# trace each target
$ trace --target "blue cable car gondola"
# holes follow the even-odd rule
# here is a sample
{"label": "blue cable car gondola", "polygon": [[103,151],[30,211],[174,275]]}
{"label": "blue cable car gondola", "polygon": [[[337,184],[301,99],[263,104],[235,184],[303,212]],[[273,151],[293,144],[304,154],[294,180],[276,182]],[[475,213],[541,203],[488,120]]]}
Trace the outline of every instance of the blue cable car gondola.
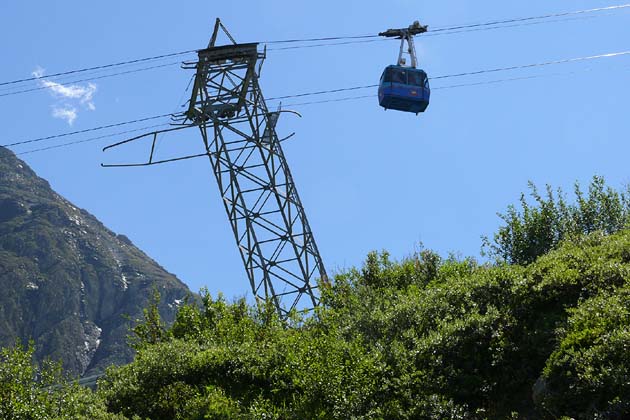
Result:
{"label": "blue cable car gondola", "polygon": [[386,109],[391,109],[416,113],[424,112],[429,105],[430,97],[430,90],[428,77],[424,70],[394,65],[386,67],[381,77],[378,92],[379,104]]}
{"label": "blue cable car gondola", "polygon": [[[421,26],[417,21],[407,28],[401,29],[390,29],[378,35],[388,37],[395,37],[401,40],[400,50],[397,65],[391,65],[386,67],[381,77],[378,92],[379,103],[383,108],[416,113],[424,112],[428,107],[430,100],[430,93],[429,80],[425,71],[417,68],[417,61],[413,37],[427,31],[427,26]],[[411,66],[405,66],[406,61],[403,57],[404,45],[407,41],[407,52],[411,59]]]}

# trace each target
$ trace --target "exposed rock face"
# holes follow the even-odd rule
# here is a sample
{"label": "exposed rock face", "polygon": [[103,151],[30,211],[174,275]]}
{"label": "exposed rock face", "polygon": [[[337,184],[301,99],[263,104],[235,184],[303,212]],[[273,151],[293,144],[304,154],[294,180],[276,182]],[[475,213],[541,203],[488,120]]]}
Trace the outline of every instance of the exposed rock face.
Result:
{"label": "exposed rock face", "polygon": [[12,345],[16,339],[23,341],[34,340],[38,359],[49,357],[63,362],[64,368],[75,374],[88,375],[101,371],[108,365],[129,362],[134,354],[126,343],[130,320],[140,318],[155,286],[161,294],[160,312],[166,321],[173,320],[176,306],[190,292],[184,284],[133,245],[127,237],[113,233],[85,210],[79,209],[57,194],[23,162],[7,149],[0,147],[0,346]]}

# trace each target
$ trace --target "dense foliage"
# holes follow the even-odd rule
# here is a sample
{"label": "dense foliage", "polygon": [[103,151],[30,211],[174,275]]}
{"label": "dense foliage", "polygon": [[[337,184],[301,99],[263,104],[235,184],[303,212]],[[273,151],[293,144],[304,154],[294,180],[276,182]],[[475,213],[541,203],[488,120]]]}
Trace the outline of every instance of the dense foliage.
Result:
{"label": "dense foliage", "polygon": [[630,186],[620,193],[606,185],[603,177],[595,176],[585,194],[576,182],[574,190],[576,203],[568,203],[562,190],[558,189],[555,195],[551,186],[547,185],[545,197],[540,194],[534,184],[530,182],[530,195],[534,202],[530,204],[523,193],[520,200],[521,210],[511,205],[505,214],[499,214],[505,223],[494,236],[492,243],[488,238],[484,238],[484,246],[487,253],[512,264],[528,264],[555,247],[565,239],[577,238],[583,235],[598,231],[610,234],[630,226]]}
{"label": "dense foliage", "polygon": [[24,348],[18,345],[11,348],[5,348],[0,351],[0,418],[10,420],[34,419],[41,420],[55,419],[60,420],[123,420],[124,416],[108,413],[104,401],[99,396],[88,389],[68,382],[62,377],[60,365],[47,362],[39,369],[33,362],[33,347]]}
{"label": "dense foliage", "polygon": [[[1,401],[14,399],[13,383],[23,384],[27,396],[18,398],[27,409],[36,409],[38,396],[56,392],[76,393],[78,401],[90,401],[96,415],[133,419],[557,419],[629,419],[630,413],[630,231],[623,230],[628,218],[626,195],[617,195],[596,177],[586,198],[579,195],[577,205],[569,205],[550,194],[507,220],[495,239],[496,253],[506,261],[482,265],[471,259],[442,258],[426,249],[401,261],[393,261],[386,252],[369,254],[364,266],[338,275],[333,283],[322,285],[322,303],[313,317],[279,320],[272,306],[249,307],[244,300],[231,302],[202,293],[202,301],[183,304],[172,327],[166,328],[159,316],[157,290],[150,307],[144,311],[145,321],[134,328],[136,357],[132,364],[110,369],[100,381],[96,394],[68,386],[53,389],[31,372],[21,379],[3,375]],[[69,403],[67,409],[83,416],[85,403]],[[6,355],[0,372],[12,371]]]}
{"label": "dense foliage", "polygon": [[338,275],[333,285],[323,290],[323,304],[316,317],[282,323],[269,307],[251,308],[242,301],[231,303],[205,295],[202,307],[187,305],[182,308],[172,329],[140,347],[134,364],[110,370],[99,389],[111,412],[144,418],[210,419],[296,419],[311,418],[334,419],[363,418],[411,419],[542,418],[622,418],[630,414],[629,332],[630,310],[630,231],[607,236],[599,233],[566,243],[528,266],[480,266],[472,260],[443,260],[427,250],[401,262],[392,262],[386,253],[370,254],[363,268]]}

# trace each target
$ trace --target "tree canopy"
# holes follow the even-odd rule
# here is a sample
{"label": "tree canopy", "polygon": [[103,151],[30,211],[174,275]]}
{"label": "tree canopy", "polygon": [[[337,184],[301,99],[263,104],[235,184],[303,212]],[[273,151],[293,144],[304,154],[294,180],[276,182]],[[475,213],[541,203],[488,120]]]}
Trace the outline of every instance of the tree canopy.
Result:
{"label": "tree canopy", "polygon": [[299,419],[304,418],[442,419],[513,418],[619,418],[630,413],[628,403],[630,354],[625,350],[630,343],[627,328],[630,317],[630,231],[609,235],[597,233],[568,242],[529,265],[480,265],[472,260],[441,259],[427,250],[402,261],[392,261],[386,253],[371,253],[363,267],[337,276],[334,283],[322,292],[323,304],[313,317],[282,322],[270,307],[249,308],[243,300],[230,303],[205,294],[202,308],[192,304],[183,307],[164,340],[141,348],[132,364],[111,370],[98,386],[111,411],[129,416],[190,419],[215,418]]}
{"label": "tree canopy", "polygon": [[586,192],[582,191],[578,182],[574,187],[575,203],[568,203],[562,189],[558,188],[555,193],[550,185],[546,186],[545,195],[541,195],[533,183],[529,182],[530,194],[533,203],[528,202],[524,193],[520,199],[520,211],[513,205],[509,206],[506,213],[500,213],[499,216],[505,223],[494,236],[492,241],[486,237],[483,238],[485,253],[512,264],[529,264],[555,247],[563,240],[575,238],[598,231],[608,234],[630,227],[630,186],[620,192],[606,185],[603,177],[594,176]]}
{"label": "tree canopy", "polygon": [[[201,304],[191,301],[180,308],[174,323],[166,329],[154,307],[158,304],[158,294],[145,312],[145,321],[136,327],[136,359],[129,365],[110,368],[94,393],[67,385],[54,389],[29,368],[29,352],[5,350],[0,368],[0,401],[20,401],[26,408],[68,394],[78,401],[88,401],[101,418],[156,419],[411,419],[628,418],[630,408],[630,231],[624,230],[628,216],[627,197],[606,187],[597,177],[587,192],[570,205],[550,193],[543,199],[533,189],[535,204],[522,203],[524,211],[512,213],[495,237],[493,252],[503,261],[481,264],[473,259],[444,258],[426,249],[398,262],[385,252],[371,252],[362,266],[336,275],[334,282],[321,285],[321,304],[313,314],[280,319],[271,305],[250,306],[242,299],[231,302],[203,291]],[[84,413],[84,403],[68,403],[67,413]],[[8,408],[4,402],[5,418],[30,418]],[[18,363],[27,374],[20,377],[10,365]],[[59,418],[47,413],[38,418]]]}

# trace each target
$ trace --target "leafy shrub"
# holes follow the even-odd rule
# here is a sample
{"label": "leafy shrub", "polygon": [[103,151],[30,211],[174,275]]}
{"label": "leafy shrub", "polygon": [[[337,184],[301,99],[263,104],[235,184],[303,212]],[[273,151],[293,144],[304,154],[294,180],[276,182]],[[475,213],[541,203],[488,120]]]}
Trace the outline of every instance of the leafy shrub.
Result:
{"label": "leafy shrub", "polygon": [[594,176],[585,195],[576,182],[574,191],[577,203],[571,204],[567,203],[564,193],[559,188],[555,194],[551,186],[546,185],[546,196],[541,196],[533,182],[529,184],[531,197],[535,203],[531,205],[522,193],[520,200],[521,210],[512,205],[508,207],[507,212],[499,215],[505,223],[494,236],[492,241],[484,237],[484,251],[488,254],[511,264],[526,265],[553,249],[564,239],[573,239],[598,231],[610,234],[628,227],[630,222],[630,186],[620,193],[610,187],[606,187],[603,177]]}
{"label": "leafy shrub", "polygon": [[62,376],[60,364],[47,363],[40,368],[33,364],[33,348],[31,344],[27,349],[18,344],[12,348],[5,348],[0,351],[0,418],[8,420],[29,419],[45,420],[49,419],[64,420],[88,419],[103,420],[124,420],[124,416],[108,413],[103,400],[96,396],[91,390],[69,382]]}
{"label": "leafy shrub", "polygon": [[570,205],[550,192],[545,200],[532,190],[539,207],[530,207],[523,201],[524,213],[514,212],[496,238],[496,253],[512,264],[479,264],[473,259],[442,258],[426,249],[401,261],[394,261],[386,252],[369,254],[363,266],[338,275],[333,282],[320,285],[322,303],[311,318],[292,317],[287,321],[279,319],[271,302],[249,307],[243,299],[231,302],[203,291],[200,305],[193,301],[182,306],[172,327],[166,328],[159,317],[157,292],[145,313],[144,321],[135,327],[137,356],[133,364],[111,368],[100,382],[97,394],[67,386],[52,389],[45,384],[59,383],[58,374],[29,372],[26,355],[5,353],[19,369],[0,364],[0,409],[18,411],[5,400],[29,410],[54,410],[54,401],[63,401],[65,411],[80,419],[90,408],[93,418],[208,419],[413,419],[629,418],[630,410],[630,231],[623,231],[629,214],[626,196],[605,188],[601,178],[595,178],[586,198],[577,189],[578,205]]}
{"label": "leafy shrub", "polygon": [[625,287],[612,293],[599,295],[588,300],[571,310],[566,327],[560,330],[560,343],[547,362],[542,379],[544,387],[537,399],[544,410],[554,416],[558,414],[584,419],[599,418],[626,418],[630,412],[630,287]]}
{"label": "leafy shrub", "polygon": [[[322,304],[313,318],[290,320],[288,324],[278,319],[272,305],[249,307],[241,300],[230,303],[203,293],[201,307],[190,304],[181,308],[174,325],[159,342],[140,346],[134,364],[111,370],[99,388],[112,412],[151,418],[207,418],[332,419],[362,418],[371,419],[467,419],[540,418],[554,414],[578,417],[617,412],[626,414],[623,397],[627,389],[607,385],[593,390],[576,382],[559,381],[566,370],[577,371],[565,354],[568,338],[556,332],[589,329],[584,322],[573,321],[587,302],[596,301],[626,287],[630,273],[630,231],[607,236],[600,232],[566,242],[528,266],[510,265],[480,265],[471,259],[441,259],[426,250],[397,263],[386,253],[370,253],[363,267],[336,276],[335,282],[322,286]],[[621,355],[607,354],[606,346],[593,347],[594,356],[578,359],[588,363],[584,371],[601,369],[608,363],[628,363]],[[545,370],[545,395],[538,390],[534,402],[531,391]],[[621,332],[605,343],[618,350],[625,337]],[[615,325],[623,325],[622,317],[613,311],[604,317]],[[619,376],[607,378],[605,384],[621,382],[626,374],[621,370]],[[564,391],[570,386],[590,390],[573,395]],[[571,411],[567,409],[578,396],[584,404]]]}

